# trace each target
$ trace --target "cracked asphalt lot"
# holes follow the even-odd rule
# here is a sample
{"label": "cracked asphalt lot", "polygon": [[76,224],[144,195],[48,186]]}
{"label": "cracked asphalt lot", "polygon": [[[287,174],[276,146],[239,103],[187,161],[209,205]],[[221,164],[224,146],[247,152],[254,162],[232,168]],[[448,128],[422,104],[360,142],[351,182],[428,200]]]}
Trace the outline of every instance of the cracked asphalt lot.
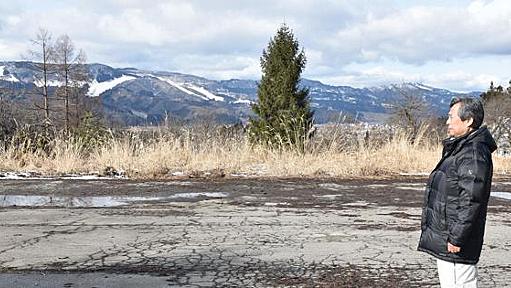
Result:
{"label": "cracked asphalt lot", "polygon": [[[0,251],[0,287],[438,287],[435,260],[429,256],[416,251],[425,178],[403,177],[397,179],[320,180],[308,179],[285,179],[271,180],[249,179],[199,179],[151,182],[123,180],[0,180]],[[491,197],[485,242],[479,267],[481,287],[509,287],[511,279],[511,200]],[[495,179],[493,191],[511,192],[510,179]]]}

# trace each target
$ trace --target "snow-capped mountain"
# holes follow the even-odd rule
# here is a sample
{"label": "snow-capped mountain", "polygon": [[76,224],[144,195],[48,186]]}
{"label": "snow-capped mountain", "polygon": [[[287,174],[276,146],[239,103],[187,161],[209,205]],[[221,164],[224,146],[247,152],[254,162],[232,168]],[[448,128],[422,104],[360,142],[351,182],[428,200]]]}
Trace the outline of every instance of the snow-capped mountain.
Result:
{"label": "snow-capped mountain", "polygon": [[[130,125],[157,123],[165,117],[172,117],[187,120],[199,119],[208,121],[233,122],[246,121],[252,113],[249,105],[257,100],[257,82],[253,80],[240,80],[236,79],[217,81],[191,75],[160,71],[150,71],[131,68],[115,68],[100,64],[86,64],[90,77],[88,83],[83,83],[89,97],[100,97],[107,116]],[[341,111],[368,120],[382,119],[388,112],[388,108],[397,102],[403,93],[418,95],[431,104],[433,110],[443,114],[448,111],[447,103],[456,93],[443,89],[435,88],[419,83],[407,83],[361,89],[347,86],[333,86],[324,84],[318,81],[303,79],[301,85],[310,89],[310,95],[317,123],[334,120]],[[32,87],[41,85],[32,62],[0,62],[0,87],[9,87],[18,92],[17,99],[22,99],[23,94]],[[61,80],[55,75],[51,75],[48,82],[52,86],[59,86]],[[472,95],[479,95],[475,91]]]}

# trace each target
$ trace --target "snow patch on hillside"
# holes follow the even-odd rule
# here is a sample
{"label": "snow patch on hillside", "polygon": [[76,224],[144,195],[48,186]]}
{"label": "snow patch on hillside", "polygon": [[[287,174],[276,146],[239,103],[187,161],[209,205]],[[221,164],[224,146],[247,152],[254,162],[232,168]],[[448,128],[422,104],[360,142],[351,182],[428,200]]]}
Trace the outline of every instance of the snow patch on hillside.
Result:
{"label": "snow patch on hillside", "polygon": [[209,100],[208,98],[193,92],[187,89],[181,85],[173,81],[168,78],[160,77],[155,77],[158,79],[167,83],[185,93],[191,95],[196,96],[200,98],[205,100]]}
{"label": "snow patch on hillside", "polygon": [[193,85],[189,85],[189,87],[188,88],[193,90],[207,97],[208,99],[216,101],[225,101],[223,97],[215,95],[202,87],[197,86]]}
{"label": "snow patch on hillside", "polygon": [[255,102],[249,100],[243,99],[239,99],[231,103],[238,104],[251,104]]}
{"label": "snow patch on hillside", "polygon": [[117,78],[107,81],[102,82],[98,82],[94,79],[90,84],[90,86],[87,94],[92,97],[98,96],[103,93],[107,91],[124,82],[136,79],[136,77],[127,75],[122,75],[121,77]]}
{"label": "snow patch on hillside", "polygon": [[21,82],[18,79],[11,74],[7,75],[4,75],[5,70],[5,66],[0,66],[0,80],[12,82]]}
{"label": "snow patch on hillside", "polygon": [[[56,80],[47,80],[46,82],[46,86],[51,87],[59,87],[64,85],[64,83],[60,81]],[[35,85],[38,87],[43,87],[44,85],[44,81],[41,79],[37,79],[34,81],[34,85]]]}
{"label": "snow patch on hillside", "polygon": [[131,112],[138,117],[145,119],[149,118],[148,117],[148,114],[144,112],[140,111],[138,111],[131,109]]}
{"label": "snow patch on hillside", "polygon": [[417,85],[416,83],[416,87],[424,90],[431,91],[433,90],[431,87],[423,85],[423,84],[418,83]]}
{"label": "snow patch on hillside", "polygon": [[214,94],[202,87],[198,86],[188,83],[179,83],[175,82],[169,78],[167,77],[158,77],[152,76],[169,84],[183,92],[194,96],[200,97],[201,99],[208,100],[220,101],[224,101],[226,100],[222,97]]}

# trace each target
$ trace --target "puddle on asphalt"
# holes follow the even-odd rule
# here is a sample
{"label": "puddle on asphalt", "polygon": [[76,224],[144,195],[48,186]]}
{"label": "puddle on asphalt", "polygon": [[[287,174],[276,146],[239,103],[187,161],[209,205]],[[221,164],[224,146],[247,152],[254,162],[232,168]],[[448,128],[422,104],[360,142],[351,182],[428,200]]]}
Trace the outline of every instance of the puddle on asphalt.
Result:
{"label": "puddle on asphalt", "polygon": [[493,197],[505,199],[511,200],[511,192],[491,192],[491,196]]}
{"label": "puddle on asphalt", "polygon": [[22,195],[0,195],[0,207],[12,207],[16,206],[29,207],[37,207],[41,206],[54,207],[114,207],[132,205],[138,202],[158,201],[159,202],[168,200],[191,199],[202,197],[211,198],[224,198],[228,196],[228,193],[218,192],[202,192],[198,193],[180,193],[165,197],[140,197],[118,196],[102,196],[80,197],[52,196]]}

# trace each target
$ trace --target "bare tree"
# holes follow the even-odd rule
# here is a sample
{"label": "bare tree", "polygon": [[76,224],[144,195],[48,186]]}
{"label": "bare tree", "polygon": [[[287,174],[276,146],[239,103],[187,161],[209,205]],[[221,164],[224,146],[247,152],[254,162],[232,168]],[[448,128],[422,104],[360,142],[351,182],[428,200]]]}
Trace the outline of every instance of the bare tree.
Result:
{"label": "bare tree", "polygon": [[421,96],[410,91],[400,90],[401,97],[394,103],[390,109],[391,116],[389,120],[392,123],[404,128],[405,129],[410,132],[411,137],[410,142],[414,143],[421,127],[430,117],[429,112],[430,108],[429,105]]}
{"label": "bare tree", "polygon": [[492,135],[500,146],[511,146],[511,80],[507,89],[504,89],[502,86],[494,87],[493,82],[491,82],[489,90],[483,93],[481,96],[483,100],[485,108],[485,121],[492,132]]}
{"label": "bare tree", "polygon": [[10,102],[7,98],[7,94],[9,93],[8,88],[0,87],[0,149],[4,147],[5,144],[9,138],[11,133],[14,129],[15,121],[12,115],[12,107]]}
{"label": "bare tree", "polygon": [[71,117],[70,100],[71,96],[79,97],[78,93],[83,83],[87,80],[86,71],[83,64],[85,63],[86,59],[85,53],[81,50],[77,51],[72,41],[68,35],[62,35],[56,40],[55,44],[54,53],[57,71],[60,79],[62,79],[63,85],[59,88],[62,93],[60,96],[64,101],[65,132],[68,133],[70,128],[70,115]]}
{"label": "bare tree", "polygon": [[40,28],[36,35],[35,39],[31,40],[34,48],[28,51],[30,57],[34,60],[33,67],[38,73],[36,81],[39,87],[37,93],[43,97],[43,105],[35,104],[36,108],[44,111],[44,119],[43,124],[45,133],[46,135],[51,124],[50,113],[50,107],[49,84],[48,82],[51,71],[50,70],[54,52],[51,38],[52,38],[51,34],[46,29]]}

